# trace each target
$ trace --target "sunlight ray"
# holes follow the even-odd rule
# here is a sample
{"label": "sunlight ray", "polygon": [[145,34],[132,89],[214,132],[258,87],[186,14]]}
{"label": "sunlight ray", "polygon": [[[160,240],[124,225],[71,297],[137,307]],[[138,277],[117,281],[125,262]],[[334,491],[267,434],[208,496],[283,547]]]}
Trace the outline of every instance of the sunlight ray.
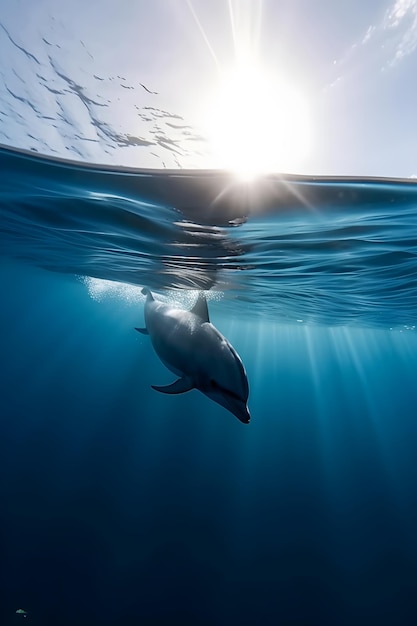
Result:
{"label": "sunlight ray", "polygon": [[217,67],[219,66],[218,60],[213,48],[199,19],[196,13],[191,0],[186,0],[187,5],[199,30],[208,49]]}

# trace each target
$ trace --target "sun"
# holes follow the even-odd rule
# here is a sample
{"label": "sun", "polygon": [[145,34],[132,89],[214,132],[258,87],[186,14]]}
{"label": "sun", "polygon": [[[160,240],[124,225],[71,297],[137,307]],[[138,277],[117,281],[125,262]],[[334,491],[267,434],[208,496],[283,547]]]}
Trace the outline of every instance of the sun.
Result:
{"label": "sun", "polygon": [[206,131],[214,166],[234,171],[245,179],[269,172],[289,172],[296,173],[309,153],[311,145],[311,131],[310,112],[306,98],[286,80],[273,72],[268,72],[258,65],[247,63],[238,66],[223,75],[218,88],[210,101],[206,111]]}

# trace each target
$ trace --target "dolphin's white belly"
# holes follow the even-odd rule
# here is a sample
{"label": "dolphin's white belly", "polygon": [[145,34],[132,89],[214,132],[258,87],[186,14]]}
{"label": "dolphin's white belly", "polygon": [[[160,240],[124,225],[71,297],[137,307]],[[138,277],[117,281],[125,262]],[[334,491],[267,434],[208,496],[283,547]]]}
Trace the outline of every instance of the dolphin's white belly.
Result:
{"label": "dolphin's white belly", "polygon": [[[192,314],[167,307],[158,303],[154,310],[146,319],[146,324],[155,352],[167,368],[178,376],[182,376],[191,374],[196,375],[196,367],[201,356],[196,350],[196,336],[199,330],[199,326]],[[193,355],[192,363],[189,354]]]}

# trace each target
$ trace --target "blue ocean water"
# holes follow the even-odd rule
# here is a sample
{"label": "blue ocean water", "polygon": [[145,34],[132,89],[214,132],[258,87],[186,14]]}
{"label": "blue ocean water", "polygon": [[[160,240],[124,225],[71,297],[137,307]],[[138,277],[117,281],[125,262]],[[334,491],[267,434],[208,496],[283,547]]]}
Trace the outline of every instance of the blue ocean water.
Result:
{"label": "blue ocean water", "polygon": [[[85,165],[0,148],[1,419],[0,424],[0,624],[211,625],[415,625],[417,572],[416,367],[417,186],[414,181],[273,176],[250,182],[238,181],[222,171],[138,170]],[[211,319],[238,351],[248,372],[252,420],[248,427],[196,391],[172,398],[154,392],[151,384],[168,384],[173,378],[156,357],[148,339],[132,330],[143,323],[143,284],[188,307],[198,289],[207,289]]]}

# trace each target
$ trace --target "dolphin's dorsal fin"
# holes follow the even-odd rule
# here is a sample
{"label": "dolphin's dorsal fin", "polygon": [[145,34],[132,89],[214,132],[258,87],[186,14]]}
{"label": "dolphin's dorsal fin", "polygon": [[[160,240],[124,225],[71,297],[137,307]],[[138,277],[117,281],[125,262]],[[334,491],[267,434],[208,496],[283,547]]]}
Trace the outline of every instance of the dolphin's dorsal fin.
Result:
{"label": "dolphin's dorsal fin", "polygon": [[200,318],[204,322],[210,322],[207,303],[206,298],[204,292],[200,291],[197,299],[193,307],[192,306],[191,312]]}
{"label": "dolphin's dorsal fin", "polygon": [[178,394],[187,392],[194,388],[194,385],[191,379],[187,377],[184,377],[177,380],[171,384],[167,386],[158,386],[152,385],[153,389],[162,393],[169,394]]}

